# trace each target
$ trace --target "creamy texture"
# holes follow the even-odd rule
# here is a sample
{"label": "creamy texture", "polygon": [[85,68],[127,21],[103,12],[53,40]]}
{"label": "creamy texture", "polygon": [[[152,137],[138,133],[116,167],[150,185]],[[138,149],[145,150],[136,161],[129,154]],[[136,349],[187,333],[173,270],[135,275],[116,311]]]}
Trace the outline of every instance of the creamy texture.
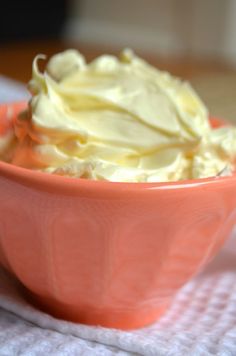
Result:
{"label": "creamy texture", "polygon": [[213,129],[209,125],[207,109],[189,84],[151,66],[128,50],[123,51],[119,58],[107,55],[102,56],[87,64],[83,56],[75,50],[69,50],[52,57],[47,64],[45,72],[41,73],[38,68],[38,60],[45,57],[40,55],[35,58],[33,65],[33,77],[29,84],[32,95],[27,111],[22,113],[15,124],[15,132],[18,140],[12,160],[13,164],[25,167],[68,176],[124,182],[137,182],[172,181],[215,176],[225,171],[227,175],[232,171],[236,153],[236,129],[232,127]]}

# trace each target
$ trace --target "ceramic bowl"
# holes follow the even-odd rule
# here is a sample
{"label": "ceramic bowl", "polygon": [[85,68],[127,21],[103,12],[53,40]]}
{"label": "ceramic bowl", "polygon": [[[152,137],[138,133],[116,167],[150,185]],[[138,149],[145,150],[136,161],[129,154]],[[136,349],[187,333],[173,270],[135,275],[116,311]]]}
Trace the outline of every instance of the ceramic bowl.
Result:
{"label": "ceramic bowl", "polygon": [[[25,289],[30,300],[44,310],[59,318],[88,324],[125,329],[140,327],[153,322],[166,310],[176,292],[216,254],[229,234],[236,218],[236,176],[203,179],[170,183],[117,183],[68,178],[29,170],[0,162],[0,263],[17,278]],[[23,104],[12,104],[10,110],[12,116],[17,115]],[[5,105],[0,107],[0,123],[9,110]]]}

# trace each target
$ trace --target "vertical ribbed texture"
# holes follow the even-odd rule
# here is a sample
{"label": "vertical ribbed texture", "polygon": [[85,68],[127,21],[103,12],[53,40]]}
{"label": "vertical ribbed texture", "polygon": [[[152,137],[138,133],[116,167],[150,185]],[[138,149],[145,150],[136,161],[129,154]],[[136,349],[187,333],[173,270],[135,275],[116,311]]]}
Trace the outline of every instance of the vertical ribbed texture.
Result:
{"label": "vertical ribbed texture", "polygon": [[230,356],[236,354],[236,243],[231,239],[226,247],[220,254],[203,272],[184,287],[178,294],[166,314],[156,323],[148,327],[128,332],[96,327],[92,327],[58,320],[35,309],[24,301],[13,281],[1,270],[0,279],[0,355],[44,355],[48,354],[59,355],[120,355],[175,356],[192,355],[190,356],[209,355]]}

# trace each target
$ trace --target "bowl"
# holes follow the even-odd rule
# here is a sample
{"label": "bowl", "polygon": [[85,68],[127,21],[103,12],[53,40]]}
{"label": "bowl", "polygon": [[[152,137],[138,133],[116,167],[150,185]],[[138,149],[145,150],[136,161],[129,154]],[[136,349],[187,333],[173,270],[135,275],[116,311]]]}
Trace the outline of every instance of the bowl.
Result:
{"label": "bowl", "polygon": [[[0,162],[0,259],[2,266],[20,281],[29,300],[45,311],[59,318],[87,324],[124,329],[130,329],[144,326],[153,322],[165,312],[177,291],[215,255],[226,239],[236,219],[236,175],[168,183],[116,183],[64,177],[34,171]],[[9,106],[4,105],[0,107],[0,123],[9,110],[14,117],[25,104],[16,103]],[[219,121],[213,120],[213,125],[219,125]]]}

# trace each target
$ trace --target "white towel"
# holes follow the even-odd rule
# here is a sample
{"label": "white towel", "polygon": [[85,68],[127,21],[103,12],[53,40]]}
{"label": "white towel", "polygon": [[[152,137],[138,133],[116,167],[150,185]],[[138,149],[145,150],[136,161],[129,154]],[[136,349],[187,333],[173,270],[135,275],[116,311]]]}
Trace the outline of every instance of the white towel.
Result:
{"label": "white towel", "polygon": [[[236,234],[235,232],[224,249],[203,272],[191,281],[178,293],[171,306],[163,317],[154,324],[148,327],[127,332],[99,327],[94,327],[58,320],[36,309],[25,301],[18,290],[17,285],[6,272],[0,269],[0,356],[13,356],[18,355],[41,356],[53,355],[57,356],[98,355],[105,356],[116,355],[179,356],[232,356],[236,355],[236,253],[231,251],[236,251]],[[26,92],[18,93],[17,100],[26,98]],[[8,101],[14,100],[12,91],[14,83],[11,82],[11,100],[3,100]],[[2,86],[2,90],[6,93],[6,88]],[[0,88],[3,81],[0,77]]]}
{"label": "white towel", "polygon": [[26,88],[26,86],[21,83],[0,75],[0,103],[11,102],[16,101],[25,100],[29,99],[30,96]]}

